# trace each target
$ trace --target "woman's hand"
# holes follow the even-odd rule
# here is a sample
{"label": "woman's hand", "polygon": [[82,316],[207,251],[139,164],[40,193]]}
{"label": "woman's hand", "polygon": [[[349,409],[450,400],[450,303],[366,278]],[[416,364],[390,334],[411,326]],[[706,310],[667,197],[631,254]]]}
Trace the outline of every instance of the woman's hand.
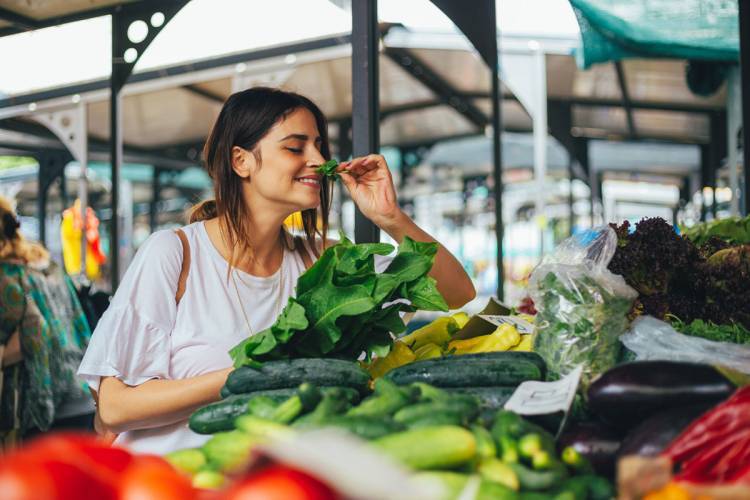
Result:
{"label": "woman's hand", "polygon": [[356,158],[351,161],[342,163],[338,171],[344,184],[349,192],[352,199],[363,214],[380,228],[387,231],[403,214],[398,204],[392,177],[387,164],[383,156],[373,154]]}

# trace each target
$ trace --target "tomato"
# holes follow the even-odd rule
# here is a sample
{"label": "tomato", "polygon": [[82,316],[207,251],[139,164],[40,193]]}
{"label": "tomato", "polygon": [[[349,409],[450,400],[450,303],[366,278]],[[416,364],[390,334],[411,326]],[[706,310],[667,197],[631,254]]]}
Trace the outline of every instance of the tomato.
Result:
{"label": "tomato", "polygon": [[77,433],[57,433],[44,436],[32,441],[20,452],[40,456],[46,456],[65,457],[68,462],[79,462],[98,474],[105,476],[107,480],[114,481],[117,475],[125,470],[133,460],[133,455],[125,449],[114,447],[102,441],[94,435]]}
{"label": "tomato", "polygon": [[17,453],[6,458],[0,466],[0,491],[4,500],[76,500],[84,497],[105,500],[116,500],[116,493],[114,486],[88,470],[80,464],[68,462],[65,456],[51,456],[46,458],[36,455]]}
{"label": "tomato", "polygon": [[189,480],[177,471],[167,462],[160,457],[145,455],[136,457],[129,467],[122,474],[119,484],[119,500],[191,500],[196,498],[197,492],[192,486]]}
{"label": "tomato", "polygon": [[243,479],[229,490],[226,495],[226,500],[334,500],[340,497],[331,488],[317,479],[301,471],[281,465],[273,465]]}

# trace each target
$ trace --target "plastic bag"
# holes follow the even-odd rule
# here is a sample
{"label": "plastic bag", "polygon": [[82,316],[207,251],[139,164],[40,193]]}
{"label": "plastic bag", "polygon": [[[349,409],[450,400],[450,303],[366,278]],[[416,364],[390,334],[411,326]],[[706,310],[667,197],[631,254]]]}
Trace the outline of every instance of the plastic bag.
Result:
{"label": "plastic bag", "polygon": [[690,362],[719,365],[750,375],[750,347],[731,343],[714,341],[682,334],[677,331],[669,324],[650,316],[643,316],[636,319],[633,323],[630,331],[621,337],[622,344],[635,354],[637,360],[664,360]]}
{"label": "plastic bag", "polygon": [[570,372],[579,365],[583,365],[581,384],[584,390],[593,378],[616,364],[620,351],[619,337],[627,329],[628,321],[627,315],[637,294],[625,281],[623,277],[610,272],[607,267],[617,247],[616,233],[608,226],[567,239],[534,270],[529,280],[529,292],[537,307],[535,350],[546,361],[550,379],[556,379]]}

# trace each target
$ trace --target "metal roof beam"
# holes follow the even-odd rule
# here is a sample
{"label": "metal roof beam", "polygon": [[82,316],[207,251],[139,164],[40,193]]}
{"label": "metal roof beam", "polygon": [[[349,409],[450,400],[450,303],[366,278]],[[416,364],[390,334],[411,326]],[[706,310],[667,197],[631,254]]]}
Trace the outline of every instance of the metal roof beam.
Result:
{"label": "metal roof beam", "polygon": [[437,95],[443,103],[452,107],[482,131],[489,123],[489,118],[469,100],[431,68],[417,57],[413,52],[403,48],[386,47],[384,51],[386,55],[410,74],[418,81]]}
{"label": "metal roof beam", "polygon": [[216,103],[223,104],[226,98],[215,93],[197,86],[193,84],[189,84],[181,87],[181,88],[194,94],[205,98]]}
{"label": "metal roof beam", "polygon": [[35,29],[39,27],[38,21],[22,15],[3,7],[0,7],[0,19],[10,23],[21,31],[26,31]]}

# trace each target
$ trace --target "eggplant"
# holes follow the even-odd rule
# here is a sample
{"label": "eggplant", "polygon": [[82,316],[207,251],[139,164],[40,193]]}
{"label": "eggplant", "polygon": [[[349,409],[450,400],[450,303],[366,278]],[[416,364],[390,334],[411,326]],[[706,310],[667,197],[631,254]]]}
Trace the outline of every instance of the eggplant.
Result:
{"label": "eggplant", "polygon": [[712,407],[709,403],[675,408],[658,413],[645,420],[631,431],[625,437],[618,452],[618,458],[630,455],[635,455],[653,457],[658,455],[696,419]]}
{"label": "eggplant", "polygon": [[731,382],[711,366],[693,363],[666,361],[636,361],[614,367],[592,382],[587,392],[589,409],[607,423],[623,431],[629,431],[647,418],[661,411],[693,404],[715,404],[727,398],[734,392],[735,388]]}
{"label": "eggplant", "polygon": [[610,478],[614,478],[617,454],[621,444],[621,437],[616,431],[599,422],[580,422],[571,425],[559,438],[557,443],[560,451],[567,447],[571,446],[589,460],[597,474]]}

